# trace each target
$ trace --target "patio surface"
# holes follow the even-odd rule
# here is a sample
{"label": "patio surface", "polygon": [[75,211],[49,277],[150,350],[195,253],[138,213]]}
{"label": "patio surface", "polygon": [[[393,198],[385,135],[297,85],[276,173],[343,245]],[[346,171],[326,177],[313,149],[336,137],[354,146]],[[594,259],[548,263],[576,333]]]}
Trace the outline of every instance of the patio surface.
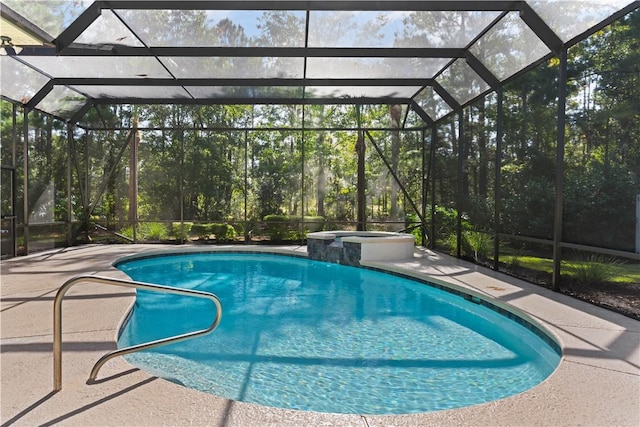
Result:
{"label": "patio surface", "polygon": [[[56,291],[69,278],[82,273],[127,278],[110,264],[121,256],[153,250],[185,248],[178,246],[146,245],[91,245],[57,250],[1,261],[1,425],[47,425],[113,426],[130,425],[296,426],[319,425],[354,426],[500,426],[504,425],[549,426],[640,426],[640,322],[528,283],[437,253],[417,247],[413,260],[370,264],[377,267],[408,272],[440,282],[445,282],[496,298],[499,302],[531,317],[550,330],[562,345],[564,356],[557,370],[539,386],[518,395],[492,402],[460,409],[400,416],[340,415],[278,409],[232,401],[182,387],[141,371],[119,358],[106,362],[95,384],[87,385],[88,373],[101,355],[116,348],[116,333],[134,298],[132,290],[95,284],[80,284],[70,289],[63,305],[63,386],[60,392],[53,392],[52,332],[53,302]],[[257,250],[287,250],[306,251],[305,247],[252,247]],[[249,246],[231,246],[224,249],[247,250]],[[210,247],[196,246],[197,251]]]}

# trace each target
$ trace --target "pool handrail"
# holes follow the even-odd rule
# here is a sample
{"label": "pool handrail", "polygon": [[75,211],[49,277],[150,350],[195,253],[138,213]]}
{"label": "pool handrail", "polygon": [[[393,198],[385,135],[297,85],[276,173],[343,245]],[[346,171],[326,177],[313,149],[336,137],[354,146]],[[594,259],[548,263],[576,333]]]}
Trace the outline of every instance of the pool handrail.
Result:
{"label": "pool handrail", "polygon": [[168,337],[115,350],[103,355],[95,364],[90,374],[89,381],[95,380],[101,367],[112,358],[160,346],[165,344],[179,342],[212,332],[219,325],[222,314],[222,308],[219,298],[214,294],[197,290],[180,288],[135,281],[132,281],[93,275],[80,275],[67,280],[59,289],[54,299],[53,351],[54,371],[54,392],[62,389],[62,299],[70,287],[78,283],[96,283],[154,291],[210,299],[216,307],[216,316],[210,326],[204,329]]}

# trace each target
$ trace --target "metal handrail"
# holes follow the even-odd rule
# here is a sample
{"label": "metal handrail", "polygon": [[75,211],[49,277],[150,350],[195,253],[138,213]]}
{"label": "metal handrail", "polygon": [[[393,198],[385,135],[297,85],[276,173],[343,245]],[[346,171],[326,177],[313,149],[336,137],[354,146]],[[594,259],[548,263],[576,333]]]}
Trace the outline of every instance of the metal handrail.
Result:
{"label": "metal handrail", "polygon": [[112,358],[143,350],[157,347],[169,343],[179,342],[212,332],[220,322],[222,314],[222,308],[219,298],[211,293],[200,291],[126,280],[90,275],[75,276],[68,280],[61,286],[56,295],[54,301],[53,351],[54,367],[54,391],[60,391],[62,386],[62,301],[65,294],[70,287],[81,282],[87,282],[134,288],[210,299],[216,307],[216,316],[213,322],[208,328],[135,345],[112,351],[101,357],[94,366],[90,374],[89,381],[95,380],[100,369],[106,362]]}

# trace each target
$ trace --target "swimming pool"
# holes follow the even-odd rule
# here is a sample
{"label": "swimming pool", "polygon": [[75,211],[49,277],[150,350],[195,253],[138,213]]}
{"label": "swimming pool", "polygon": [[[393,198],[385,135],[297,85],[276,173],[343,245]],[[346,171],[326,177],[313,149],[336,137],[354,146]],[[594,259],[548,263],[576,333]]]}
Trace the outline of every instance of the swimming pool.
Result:
{"label": "swimming pool", "polygon": [[[534,387],[551,374],[559,362],[559,351],[552,341],[533,325],[507,317],[484,304],[477,304],[462,296],[395,275],[290,256],[268,254],[211,252],[150,257],[117,263],[117,267],[136,280],[214,292],[222,302],[224,314],[218,329],[208,336],[126,356],[130,363],[161,377],[226,398],[276,407],[324,412],[367,414],[400,414],[426,412],[483,403],[519,393]],[[120,336],[119,346],[125,346],[205,327],[210,318],[208,302],[140,291],[134,309]]]}

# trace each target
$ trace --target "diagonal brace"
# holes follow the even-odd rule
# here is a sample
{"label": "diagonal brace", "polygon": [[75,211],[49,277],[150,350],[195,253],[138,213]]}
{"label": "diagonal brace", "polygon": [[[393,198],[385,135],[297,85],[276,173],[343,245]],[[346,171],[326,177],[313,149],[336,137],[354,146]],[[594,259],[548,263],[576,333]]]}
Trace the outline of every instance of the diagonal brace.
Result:
{"label": "diagonal brace", "polygon": [[425,220],[420,210],[415,203],[412,198],[408,193],[404,186],[386,158],[381,150],[372,137],[369,131],[365,131],[367,136],[390,172],[408,201],[418,216],[421,222],[421,227],[424,234],[429,238],[425,223]]}

